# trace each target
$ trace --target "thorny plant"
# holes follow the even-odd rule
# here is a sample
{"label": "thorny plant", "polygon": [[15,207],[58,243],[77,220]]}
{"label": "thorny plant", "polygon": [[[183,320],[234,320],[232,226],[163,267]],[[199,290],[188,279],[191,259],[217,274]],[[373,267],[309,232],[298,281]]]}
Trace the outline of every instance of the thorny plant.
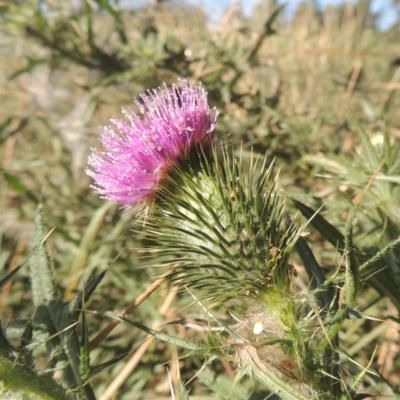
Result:
{"label": "thorny plant", "polygon": [[[136,103],[145,120],[143,121],[129,110],[124,112],[130,123],[114,118],[112,128],[104,128],[102,141],[105,151],[93,150],[88,172],[95,180],[94,189],[106,198],[117,200],[127,207],[140,206],[147,208],[144,222],[150,245],[143,251],[160,254],[158,268],[170,270],[163,279],[191,294],[204,314],[196,317],[197,325],[208,335],[204,342],[196,342],[154,329],[127,317],[128,310],[121,314],[109,313],[104,315],[132,325],[157,338],[204,356],[205,364],[223,358],[235,363],[237,383],[245,374],[255,378],[267,390],[282,399],[357,399],[368,395],[357,392],[360,380],[370,371],[361,368],[352,379],[344,381],[338,333],[347,319],[363,318],[356,305],[363,270],[382,276],[379,264],[384,252],[371,259],[361,257],[354,243],[355,210],[350,211],[344,237],[320,215],[298,201],[293,202],[308,221],[303,223],[298,216],[291,218],[287,205],[288,200],[280,189],[278,175],[273,176],[273,165],[265,158],[258,159],[246,171],[240,158],[234,157],[225,142],[216,139],[217,110],[208,108],[207,94],[202,87],[184,80],[169,88],[153,90]],[[27,321],[19,347],[12,346],[4,333],[0,332],[2,378],[12,387],[49,399],[96,398],[89,379],[97,372],[120,360],[122,355],[98,366],[91,365],[90,350],[116,326],[115,322],[90,344],[84,305],[105,274],[95,277],[73,301],[63,302],[57,292],[46,247],[41,210],[37,213],[34,247],[29,263],[35,315]],[[303,237],[310,222],[342,253],[342,262],[327,280]],[[294,250],[300,256],[309,280],[309,286],[300,291],[293,281],[297,273],[291,261]],[[34,348],[44,342],[50,359],[41,373],[35,367]],[[222,305],[231,312],[231,320],[213,316],[212,308]],[[180,396],[185,399],[189,394],[181,381]],[[3,284],[10,280],[13,273],[2,280]]]}
{"label": "thorny plant", "polygon": [[[399,306],[398,217],[399,158],[398,153],[398,61],[395,57],[398,41],[398,25],[390,33],[373,29],[374,15],[368,11],[368,1],[320,11],[305,3],[288,25],[275,1],[264,0],[251,19],[244,18],[236,8],[229,10],[218,30],[210,29],[203,15],[162,1],[133,13],[110,1],[57,2],[44,0],[8,1],[0,5],[5,54],[2,67],[5,90],[0,129],[0,144],[4,152],[1,195],[6,194],[6,212],[17,213],[16,232],[26,231],[24,222],[33,219],[33,206],[43,200],[48,226],[58,225],[48,240],[40,211],[37,215],[30,269],[34,307],[29,309],[28,271],[19,268],[1,281],[4,311],[1,340],[2,375],[5,388],[44,398],[89,398],[97,391],[103,400],[112,398],[123,383],[118,396],[147,398],[166,373],[158,373],[170,347],[153,348],[147,338],[129,359],[111,367],[111,377],[105,369],[148,336],[187,350],[192,357],[180,357],[181,379],[177,378],[177,358],[171,369],[171,383],[183,399],[209,389],[219,399],[263,398],[273,391],[270,398],[310,396],[361,399],[368,392],[396,396],[398,327],[386,314],[395,315]],[[181,166],[152,176],[164,178],[158,204],[148,202],[146,226],[138,226],[135,237],[122,228],[132,226],[128,213],[121,214],[110,202],[99,206],[82,178],[82,161],[87,150],[86,138],[118,107],[146,88],[173,81],[183,74],[195,82],[201,79],[222,115],[218,123],[219,133],[231,132],[235,145],[243,139],[241,151],[226,150],[226,143],[213,142],[211,148],[192,153],[184,175]],[[171,289],[157,317],[155,310],[165,292],[153,290],[166,280],[181,288],[184,296],[175,299],[185,317],[162,327],[147,320],[165,315],[175,291]],[[4,229],[2,220],[0,263],[6,267],[8,254],[19,254],[25,240]],[[276,225],[263,230],[271,233],[263,245],[258,232],[260,211],[271,212]],[[101,347],[96,347],[121,320],[137,328],[132,336],[127,325]],[[109,312],[93,315],[83,305],[90,299],[93,310],[116,309],[138,296],[122,313]],[[47,246],[55,260],[57,283],[67,288],[62,299],[54,281]],[[149,267],[156,262],[163,275],[138,297],[156,269]],[[90,340],[94,323],[106,322],[100,315],[114,319]],[[203,315],[185,313],[188,297]],[[346,106],[356,111],[363,124],[346,117]],[[264,180],[266,198],[256,199],[257,185]],[[151,305],[135,309],[150,292],[154,293]],[[392,383],[392,391],[376,372],[379,365],[386,368],[382,375]],[[88,282],[78,299],[76,285],[85,278]],[[378,320],[367,319],[378,301]],[[273,165],[281,166],[282,192]],[[93,276],[107,269],[107,279],[93,292],[103,275]],[[345,229],[343,222],[354,207],[356,219],[350,216]],[[306,267],[308,283],[303,283],[302,264]],[[307,242],[323,266],[322,272]],[[140,367],[130,374],[134,360]],[[296,208],[306,217],[300,222]],[[203,339],[195,342],[193,330]],[[266,205],[268,197],[276,209]],[[318,240],[317,230],[327,242]],[[200,357],[208,368],[200,368]],[[10,271],[18,256],[9,262]],[[249,142],[258,150],[251,153]],[[357,145],[356,129],[362,146]],[[245,379],[246,373],[258,379]],[[279,293],[276,282],[284,287]]]}

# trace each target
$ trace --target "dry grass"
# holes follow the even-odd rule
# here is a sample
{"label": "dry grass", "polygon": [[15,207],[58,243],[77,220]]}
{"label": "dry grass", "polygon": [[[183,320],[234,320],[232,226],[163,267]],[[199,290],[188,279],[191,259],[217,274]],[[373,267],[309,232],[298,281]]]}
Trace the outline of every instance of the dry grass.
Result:
{"label": "dry grass", "polygon": [[[237,146],[242,142],[246,157],[250,157],[250,147],[277,159],[284,189],[291,193],[308,194],[313,203],[327,202],[326,216],[339,229],[344,225],[349,203],[363,190],[336,179],[326,180],[317,176],[325,171],[321,166],[307,162],[306,156],[329,157],[333,155],[349,162],[364,156],[359,139],[348,119],[347,109],[353,110],[371,137],[386,130],[393,147],[400,146],[400,70],[398,66],[398,25],[388,32],[378,32],[366,24],[370,16],[363,6],[347,4],[341,9],[331,7],[318,14],[310,4],[303,5],[288,25],[279,16],[272,25],[276,33],[262,31],[264,24],[273,9],[273,1],[263,1],[249,21],[243,18],[239,9],[231,8],[218,27],[210,27],[199,10],[175,8],[167,3],[123,15],[127,43],[122,43],[110,15],[93,15],[95,40],[100,48],[122,63],[124,68],[110,71],[83,65],[42,42],[31,30],[40,28],[32,7],[12,6],[0,36],[0,78],[2,105],[0,112],[1,194],[0,244],[0,267],[5,273],[23,262],[29,252],[35,208],[41,201],[49,228],[56,227],[48,240],[60,289],[68,299],[94,274],[107,270],[103,284],[94,294],[87,309],[92,339],[111,322],[100,314],[108,310],[122,310],[140,296],[162,272],[151,266],[154,260],[139,254],[138,249],[146,246],[146,238],[132,211],[123,211],[113,204],[105,205],[89,190],[90,181],[84,172],[90,146],[98,146],[99,128],[144,89],[175,81],[180,76],[202,81],[210,94],[210,103],[222,111],[218,130]],[[170,399],[171,384],[176,391],[178,367],[183,380],[188,382],[201,368],[203,362],[195,357],[184,358],[184,352],[148,338],[135,328],[120,323],[92,352],[92,363],[97,364],[125,352],[127,358],[97,375],[93,382],[100,399]],[[400,386],[399,325],[391,318],[398,318],[398,311],[385,299],[380,299],[372,289],[366,287],[359,299],[360,311],[372,318],[348,322],[340,337],[342,346],[360,365],[378,371],[394,386]],[[187,306],[191,296],[172,295],[164,282],[133,314],[134,319],[154,327],[185,317],[196,311],[196,306]],[[32,313],[27,269],[22,269],[12,282],[1,290],[0,307],[3,321],[28,318]],[[84,17],[62,22],[49,16],[43,31],[56,45],[75,46],[90,59],[96,59],[89,42]],[[338,265],[337,254],[313,231],[309,237],[320,262],[328,267]],[[378,235],[369,248],[391,238],[379,236],[380,220],[360,217],[359,236]],[[206,375],[197,377],[191,387],[191,398],[214,398],[211,389],[219,386],[208,381]],[[232,378],[234,368],[226,362],[215,362],[209,368],[212,372]],[[384,398],[388,389],[376,386],[371,377],[366,375],[360,391],[374,391]],[[178,325],[167,329],[190,339],[202,334]],[[392,199],[393,214],[398,211],[397,199]],[[252,382],[245,382],[243,387],[252,388]],[[349,375],[355,372],[349,362]],[[59,8],[50,2],[49,8]],[[397,212],[397,232],[400,226]]]}

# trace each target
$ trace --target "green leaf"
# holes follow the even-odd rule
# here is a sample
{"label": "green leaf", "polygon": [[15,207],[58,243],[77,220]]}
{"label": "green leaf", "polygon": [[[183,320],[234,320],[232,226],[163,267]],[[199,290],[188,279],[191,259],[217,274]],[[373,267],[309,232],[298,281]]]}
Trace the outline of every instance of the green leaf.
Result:
{"label": "green leaf", "polygon": [[192,351],[201,352],[205,350],[204,346],[201,345],[191,340],[188,340],[183,338],[170,335],[166,333],[155,330],[144,325],[138,322],[128,318],[124,315],[112,312],[105,312],[103,315],[110,318],[125,322],[157,338],[158,339]]}
{"label": "green leaf", "polygon": [[87,283],[83,290],[79,292],[75,298],[70,302],[68,307],[71,314],[71,321],[77,320],[81,312],[81,308],[83,307],[84,302],[87,302],[90,298],[92,294],[104,277],[107,271],[103,271],[103,272],[97,275]]}
{"label": "green leaf", "polygon": [[369,164],[373,170],[379,170],[381,162],[379,155],[376,149],[372,144],[369,137],[365,131],[365,130],[352,111],[348,111],[349,118],[356,128],[366,153]]}
{"label": "green leaf", "polygon": [[27,395],[33,395],[42,400],[75,400],[76,396],[70,396],[65,389],[54,381],[50,375],[46,374],[40,374],[33,369],[30,363],[26,363],[24,357],[18,357],[11,349],[4,345],[4,335],[0,329],[0,372],[1,380],[4,382],[5,386],[9,386],[11,390],[19,393],[23,393]]}
{"label": "green leaf", "polygon": [[90,350],[89,337],[88,328],[87,324],[85,311],[82,311],[81,330],[81,335],[80,362],[80,375],[83,381],[85,381],[88,379],[90,372]]}
{"label": "green leaf", "polygon": [[178,396],[179,400],[189,400],[189,394],[185,387],[183,382],[180,376],[178,378]]}
{"label": "green leaf", "polygon": [[311,398],[305,395],[291,386],[273,372],[265,368],[261,371],[256,364],[250,363],[245,366],[238,376],[246,374],[256,379],[260,382],[266,387],[273,393],[279,393],[279,398],[282,400],[308,400]]}
{"label": "green leaf", "polygon": [[319,231],[325,239],[329,241],[335,248],[343,250],[345,247],[344,236],[320,214],[311,208],[297,200],[291,199],[294,204],[301,212],[307,220],[309,220],[313,227]]}
{"label": "green leaf", "polygon": [[[391,279],[386,270],[387,266],[380,257],[370,264],[368,269],[364,266],[361,270],[361,277],[367,281],[377,292],[384,296],[387,296],[400,311],[400,298],[398,295],[398,288],[392,278]],[[343,253],[344,249],[346,248],[344,236],[322,216],[309,207],[296,200],[292,199],[293,202],[305,217],[310,220],[311,225],[321,233],[339,252]],[[372,257],[360,254],[359,254],[358,258],[363,265]]]}
{"label": "green leaf", "polygon": [[[299,237],[294,247],[296,252],[298,253],[303,263],[305,269],[308,276],[311,288],[314,290],[318,290],[325,281],[325,277],[320,266],[319,265],[307,243],[302,237]],[[320,309],[327,309],[332,300],[332,295],[329,290],[325,290],[327,289],[317,292],[316,297]]]}
{"label": "green leaf", "polygon": [[12,189],[13,189],[25,195],[32,201],[36,204],[38,203],[36,196],[31,193],[31,192],[19,178],[6,172],[3,172],[3,176]]}
{"label": "green leaf", "polygon": [[131,353],[126,353],[115,357],[108,361],[96,366],[91,366],[90,369],[90,376],[92,376],[98,373],[116,363]]}
{"label": "green leaf", "polygon": [[[218,396],[218,399],[225,400],[242,400],[246,399],[257,400],[261,400],[265,399],[265,396],[256,393],[251,389],[247,388],[239,383],[223,375],[214,373],[208,369],[204,368],[198,375],[198,379]],[[273,399],[273,397],[269,397],[269,399]]]}
{"label": "green leaf", "polygon": [[8,275],[0,280],[0,288],[1,288],[10,281],[13,276],[23,267],[23,263],[22,265],[20,265],[9,273]]}
{"label": "green leaf", "polygon": [[346,228],[345,245],[344,253],[346,260],[346,267],[345,300],[344,300],[349,308],[353,308],[355,305],[355,303],[359,289],[360,283],[359,262],[355,254],[356,248],[353,241],[353,228],[355,221],[355,213],[353,210],[349,215]]}
{"label": "green leaf", "polygon": [[34,251],[29,261],[30,269],[30,274],[33,302],[37,308],[43,305],[46,307],[53,301],[61,301],[54,279],[52,266],[45,243],[47,236],[43,222],[42,206],[39,205],[36,212],[34,235],[32,244],[34,249]]}
{"label": "green leaf", "polygon": [[81,347],[74,326],[75,326],[73,316],[70,311],[69,303],[63,303],[61,299],[55,284],[51,262],[45,243],[47,237],[43,221],[42,208],[40,204],[36,212],[33,242],[34,250],[29,262],[30,266],[30,273],[33,301],[36,307],[36,312],[34,318],[34,332],[41,337],[46,336],[48,346],[51,348],[54,366],[63,369],[63,379],[68,388],[81,391],[83,392],[88,400],[95,400],[94,393],[90,385],[82,380],[81,375]]}

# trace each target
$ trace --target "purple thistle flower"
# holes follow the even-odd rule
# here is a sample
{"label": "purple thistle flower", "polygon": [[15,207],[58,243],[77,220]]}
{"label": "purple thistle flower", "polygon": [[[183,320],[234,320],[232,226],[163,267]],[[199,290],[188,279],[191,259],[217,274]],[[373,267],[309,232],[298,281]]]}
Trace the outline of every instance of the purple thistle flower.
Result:
{"label": "purple thistle flower", "polygon": [[131,110],[122,109],[129,122],[119,119],[111,119],[112,126],[103,128],[103,133],[101,141],[106,151],[104,152],[92,148],[93,153],[89,158],[89,165],[93,168],[86,171],[96,182],[92,187],[104,198],[118,202],[128,206],[153,200],[162,185],[162,179],[167,173],[175,168],[183,161],[188,161],[194,149],[210,147],[215,135],[218,112],[215,108],[210,110],[207,100],[207,94],[201,85],[194,86],[185,80],[181,80],[179,88],[174,84],[170,90],[165,86],[141,95],[142,102],[135,99],[135,103],[144,117],[144,121]]}

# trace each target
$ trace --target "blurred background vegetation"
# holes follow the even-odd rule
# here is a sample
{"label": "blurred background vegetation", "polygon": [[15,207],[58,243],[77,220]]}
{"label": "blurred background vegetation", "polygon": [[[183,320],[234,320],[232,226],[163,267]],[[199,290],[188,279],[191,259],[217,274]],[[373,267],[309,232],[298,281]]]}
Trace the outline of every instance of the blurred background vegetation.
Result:
{"label": "blurred background vegetation", "polygon": [[[35,209],[42,202],[47,228],[55,228],[48,240],[57,282],[65,300],[69,300],[94,275],[107,270],[105,278],[86,306],[91,339],[110,322],[100,314],[109,310],[122,310],[145,290],[161,272],[152,266],[156,260],[137,250],[146,246],[146,236],[131,210],[121,210],[117,205],[106,203],[93,193],[85,169],[90,148],[99,146],[100,127],[108,124],[109,119],[120,114],[120,108],[132,106],[132,99],[147,89],[176,82],[179,77],[202,82],[208,91],[210,104],[221,112],[218,127],[220,137],[227,137],[238,150],[242,146],[245,161],[251,159],[253,153],[266,153],[279,169],[282,188],[289,195],[315,208],[325,204],[322,213],[337,229],[343,230],[350,206],[360,204],[356,229],[356,243],[362,251],[372,254],[400,235],[400,46],[400,22],[384,33],[376,28],[376,15],[371,14],[369,0],[318,10],[312,2],[303,3],[289,22],[285,18],[280,5],[274,0],[262,0],[250,17],[244,17],[239,4],[228,9],[218,24],[210,24],[202,10],[183,2],[160,1],[135,10],[119,7],[112,1],[2,0],[0,4],[0,155],[1,168],[0,183],[0,269],[4,275],[24,262],[30,252]],[[177,387],[177,359],[186,353],[156,340],[139,356],[137,351],[144,342],[145,333],[121,323],[92,353],[92,364],[98,364],[128,352],[124,359],[94,377],[92,383],[100,399],[170,399],[170,381]],[[349,322],[340,337],[343,349],[359,364],[379,372],[394,387],[400,386],[399,325],[381,321],[398,318],[398,308],[365,284],[358,308],[372,318]],[[247,398],[242,392],[231,392],[234,365],[215,361],[188,384],[192,399]],[[167,286],[163,286],[134,311],[134,318],[146,325],[180,319],[197,310],[188,297],[178,296],[169,305]],[[29,318],[33,314],[28,269],[24,268],[2,290],[0,301],[2,322]],[[329,274],[340,261],[334,248],[310,227],[309,242],[319,261]],[[194,357],[179,358],[179,368],[183,381],[187,382],[201,369],[202,359]],[[388,255],[389,272],[400,293],[399,248],[394,248]],[[390,393],[367,375],[360,386],[364,390],[390,399]],[[184,326],[169,329],[191,339],[198,335]],[[359,134],[347,110],[352,111],[365,130],[365,136]],[[45,350],[37,350],[43,369],[46,364]],[[302,273],[301,262],[294,260],[297,270]],[[242,388],[253,388],[254,382],[248,381]]]}

